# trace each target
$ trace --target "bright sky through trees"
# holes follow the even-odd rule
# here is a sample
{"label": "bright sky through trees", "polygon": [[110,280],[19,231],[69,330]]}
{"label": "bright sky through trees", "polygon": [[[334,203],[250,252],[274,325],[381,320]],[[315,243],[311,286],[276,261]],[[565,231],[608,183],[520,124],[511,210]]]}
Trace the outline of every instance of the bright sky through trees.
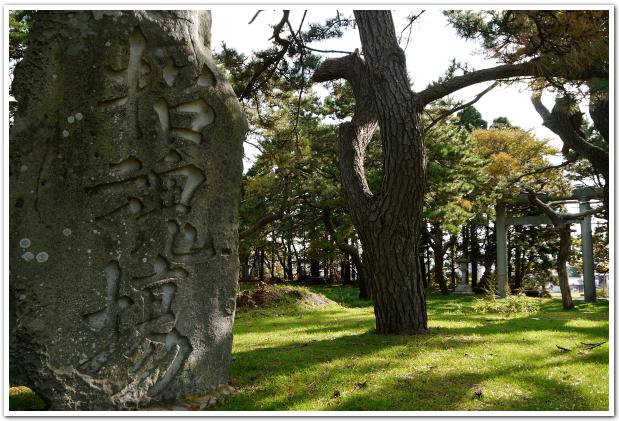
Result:
{"label": "bright sky through trees", "polygon": [[[407,69],[412,78],[414,90],[422,90],[429,83],[444,74],[453,58],[476,69],[491,67],[497,64],[494,60],[486,59],[482,54],[478,54],[479,45],[458,37],[454,29],[448,25],[439,8],[429,7],[414,24],[410,33],[410,41],[406,47],[408,29],[402,35],[402,48],[406,48]],[[251,25],[247,24],[259,9],[258,5],[243,5],[245,6],[213,7],[212,45],[215,50],[220,49],[222,43],[248,55],[252,52],[268,47],[272,31],[270,26],[278,22],[281,17],[281,9],[265,10],[259,14]],[[542,121],[530,102],[530,93],[525,84],[512,84],[514,85],[495,88],[474,105],[490,125],[495,117],[507,116],[511,123],[527,130],[531,130],[540,138],[552,139],[552,144],[560,149],[562,143],[553,132],[542,126]],[[342,38],[309,45],[313,47],[325,50],[342,50],[351,52],[360,47],[360,41],[356,30],[348,30]],[[393,11],[394,21],[398,34],[407,25],[406,17],[412,12],[417,15],[422,9],[412,5],[408,7],[403,6]],[[311,6],[308,11],[305,22],[322,22],[327,18],[335,15],[335,9],[327,8],[323,6]],[[470,100],[491,83],[483,83],[461,90],[453,96],[459,99]],[[290,21],[296,29],[303,14],[303,8],[292,9]],[[251,146],[246,145],[246,158],[255,157],[255,152]],[[352,10],[340,9],[340,14],[348,16],[352,14]],[[551,97],[543,97],[548,104],[552,103]],[[321,88],[317,83],[313,88],[319,93]],[[561,157],[557,157],[550,162],[560,162]],[[245,162],[246,167],[251,162]]]}

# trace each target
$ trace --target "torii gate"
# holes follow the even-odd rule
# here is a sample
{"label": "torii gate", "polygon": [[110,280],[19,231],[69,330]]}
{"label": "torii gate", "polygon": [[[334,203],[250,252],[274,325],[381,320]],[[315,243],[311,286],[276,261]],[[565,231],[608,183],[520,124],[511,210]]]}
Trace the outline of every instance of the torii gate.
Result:
{"label": "torii gate", "polygon": [[[506,210],[504,202],[495,204],[496,216],[495,224],[496,238],[496,270],[498,285],[498,292],[500,297],[505,297],[507,280],[507,236],[506,227],[510,225],[540,225],[545,224],[552,225],[550,219],[544,214],[539,215],[515,217],[506,215]],[[593,252],[591,222],[591,216],[586,216],[580,220],[581,228],[581,243],[583,266],[584,290],[584,297],[586,302],[596,302],[596,292],[594,275]],[[590,209],[590,199],[600,199],[603,195],[602,188],[580,187],[574,189],[569,197],[546,197],[541,200],[578,200],[580,212]],[[515,201],[522,203],[529,203],[526,193],[515,197]]]}

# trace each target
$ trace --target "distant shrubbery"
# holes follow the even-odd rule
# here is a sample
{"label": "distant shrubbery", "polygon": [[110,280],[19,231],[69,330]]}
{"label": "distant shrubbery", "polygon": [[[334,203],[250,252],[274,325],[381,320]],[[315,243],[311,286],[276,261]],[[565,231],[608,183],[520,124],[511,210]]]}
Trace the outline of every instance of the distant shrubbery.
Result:
{"label": "distant shrubbery", "polygon": [[255,288],[239,292],[236,299],[238,308],[248,308],[252,309],[265,308],[277,308],[294,307],[300,304],[310,305],[316,307],[333,302],[320,294],[315,293],[304,287],[279,285],[271,285],[261,282]]}
{"label": "distant shrubbery", "polygon": [[540,299],[527,296],[523,294],[513,294],[507,295],[505,299],[498,299],[493,291],[490,291],[487,295],[482,298],[475,299],[475,302],[472,307],[475,312],[480,313],[495,313],[504,314],[527,313],[535,313],[539,311],[541,303]]}

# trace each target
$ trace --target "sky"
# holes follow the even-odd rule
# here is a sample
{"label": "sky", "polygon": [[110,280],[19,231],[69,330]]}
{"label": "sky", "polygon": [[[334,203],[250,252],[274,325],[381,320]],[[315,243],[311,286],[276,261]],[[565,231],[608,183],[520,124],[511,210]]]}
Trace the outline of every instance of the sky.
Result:
{"label": "sky", "polygon": [[[447,21],[438,7],[423,5],[425,11],[413,25],[408,44],[405,49],[408,30],[404,34],[401,46],[405,51],[408,72],[412,79],[414,92],[422,90],[431,82],[444,74],[452,59],[468,64],[473,69],[489,68],[501,64],[485,57],[478,42],[465,40],[459,37]],[[261,6],[254,5],[212,7],[212,49],[219,50],[222,42],[248,55],[269,46],[272,28],[282,17],[281,9],[264,9],[250,25],[249,23]],[[525,83],[517,83],[507,86],[497,87],[485,95],[474,105],[490,125],[495,118],[505,115],[513,125],[533,132],[539,139],[548,139],[552,145],[561,150],[562,143],[558,136],[542,125],[542,120],[530,101],[530,92]],[[347,30],[342,38],[309,44],[309,46],[325,50],[353,51],[361,46],[357,30]],[[417,14],[423,9],[419,6],[409,5],[391,9],[397,36],[407,24],[406,17],[412,13]],[[313,5],[308,10],[304,25],[310,22],[323,22],[337,13],[335,8]],[[469,101],[492,83],[491,82],[472,86],[456,92],[453,97],[460,100]],[[256,148],[245,143],[244,169],[249,168],[258,152]],[[298,27],[305,7],[291,7],[290,20],[294,29]],[[552,108],[554,97],[546,92],[542,99],[547,108]],[[561,154],[547,158],[553,165],[563,161]],[[568,203],[567,212],[578,212],[578,203]],[[352,16],[352,9],[338,9],[341,16]],[[314,91],[327,93],[322,87],[313,85]],[[579,224],[574,224],[575,231],[580,232]],[[343,54],[327,54],[324,56],[340,56]],[[598,222],[594,217],[594,224]]]}
{"label": "sky", "polygon": [[[410,34],[410,40],[405,50],[408,71],[412,78],[413,90],[422,90],[432,81],[444,74],[452,59],[468,64],[475,69],[493,67],[499,63],[484,57],[477,42],[463,40],[447,22],[439,9],[432,8],[425,11],[415,23]],[[229,46],[249,55],[253,51],[269,46],[272,33],[271,25],[276,24],[281,17],[281,10],[265,10],[258,15],[252,24],[248,24],[260,7],[247,5],[213,8],[212,47],[216,50],[220,48],[222,40]],[[542,126],[542,121],[530,102],[530,94],[525,84],[516,84],[497,88],[487,94],[474,105],[489,124],[497,117],[506,116],[512,124],[534,132],[538,138],[549,139],[553,145],[560,149],[562,143],[554,133]],[[348,30],[342,38],[309,44],[314,48],[352,51],[361,47],[357,30]],[[397,35],[406,26],[406,17],[413,11],[416,15],[423,9],[409,6],[393,10],[394,23]],[[335,9],[318,6],[310,6],[305,22],[322,22],[327,18],[335,15]],[[452,97],[469,101],[491,83],[485,83],[472,86],[457,92]],[[291,9],[291,23],[296,29],[303,14],[303,8]],[[257,151],[247,144],[245,166],[250,165],[251,159]],[[542,99],[548,107],[552,106],[553,98],[546,94]],[[341,15],[352,15],[352,10],[339,9]],[[404,49],[408,32],[406,30],[401,45]],[[561,162],[561,157],[555,157],[552,162]]]}

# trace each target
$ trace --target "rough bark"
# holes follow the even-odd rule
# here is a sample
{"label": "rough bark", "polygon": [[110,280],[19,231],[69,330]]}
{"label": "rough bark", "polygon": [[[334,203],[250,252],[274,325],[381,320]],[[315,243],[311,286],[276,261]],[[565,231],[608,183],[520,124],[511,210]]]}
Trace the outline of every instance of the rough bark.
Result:
{"label": "rough bark", "polygon": [[[422,106],[411,91],[406,72],[404,54],[398,45],[390,11],[354,11],[365,56],[365,61],[357,54],[326,60],[315,72],[313,79],[318,82],[344,78],[351,83],[356,102],[355,113],[351,121],[340,125],[338,157],[342,176],[343,194],[364,250],[364,263],[373,299],[377,333],[414,334],[427,332],[425,297],[418,256],[419,230],[425,185],[425,159],[421,118]],[[363,165],[364,152],[379,124],[383,143],[383,176],[380,191],[376,196],[371,193],[366,182]]]}
{"label": "rough bark", "polygon": [[608,81],[594,79],[588,82],[590,93],[589,113],[592,119],[595,129],[600,133],[608,145],[609,139],[609,116],[610,118],[609,106]]}

